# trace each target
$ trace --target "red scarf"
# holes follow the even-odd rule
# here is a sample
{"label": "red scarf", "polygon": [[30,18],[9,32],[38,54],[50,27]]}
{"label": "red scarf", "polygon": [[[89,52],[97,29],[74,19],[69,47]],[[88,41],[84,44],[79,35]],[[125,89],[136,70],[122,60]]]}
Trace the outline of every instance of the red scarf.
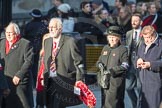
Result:
{"label": "red scarf", "polygon": [[[151,15],[149,16],[145,19],[144,20],[142,24],[142,28],[147,25],[151,25],[151,23],[152,23],[155,17],[155,15]],[[152,25],[156,31],[157,29],[157,25],[155,23],[153,24]]]}
{"label": "red scarf", "polygon": [[[41,83],[43,79],[44,80],[43,76],[43,72],[45,68],[44,65],[43,61],[43,57],[42,56],[40,63],[40,65],[37,78],[36,88],[37,92],[39,92],[43,91],[44,87],[45,86],[41,84],[43,83]],[[44,54],[43,55],[44,57]]]}
{"label": "red scarf", "polygon": [[12,40],[12,45],[10,47],[9,42],[6,38],[6,44],[5,42],[6,46],[6,54],[8,54],[11,48],[16,42],[20,40],[20,35],[19,35],[15,37],[16,38]]}

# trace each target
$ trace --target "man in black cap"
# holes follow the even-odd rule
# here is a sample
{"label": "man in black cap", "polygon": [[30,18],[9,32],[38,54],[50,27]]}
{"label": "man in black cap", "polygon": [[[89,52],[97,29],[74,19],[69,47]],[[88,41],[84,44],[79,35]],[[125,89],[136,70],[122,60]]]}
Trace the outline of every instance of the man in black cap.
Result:
{"label": "man in black cap", "polygon": [[102,107],[105,108],[124,108],[124,103],[123,101],[124,97],[125,79],[125,74],[128,68],[128,57],[127,50],[125,46],[121,45],[121,35],[120,28],[117,26],[110,26],[108,30],[107,31],[107,39],[109,44],[104,46],[104,47],[99,58],[97,62],[97,66],[100,70],[99,74],[100,78],[99,77],[102,93]]}

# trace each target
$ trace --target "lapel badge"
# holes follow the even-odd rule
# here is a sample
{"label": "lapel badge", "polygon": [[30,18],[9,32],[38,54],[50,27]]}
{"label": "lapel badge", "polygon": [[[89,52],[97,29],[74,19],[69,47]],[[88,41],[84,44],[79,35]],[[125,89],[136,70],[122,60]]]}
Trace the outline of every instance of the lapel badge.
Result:
{"label": "lapel badge", "polygon": [[10,48],[13,49],[17,47],[16,45],[15,45]]}
{"label": "lapel badge", "polygon": [[104,50],[103,55],[107,55],[107,53],[109,52],[105,51]]}
{"label": "lapel badge", "polygon": [[113,52],[113,56],[116,56],[115,52],[114,54]]}

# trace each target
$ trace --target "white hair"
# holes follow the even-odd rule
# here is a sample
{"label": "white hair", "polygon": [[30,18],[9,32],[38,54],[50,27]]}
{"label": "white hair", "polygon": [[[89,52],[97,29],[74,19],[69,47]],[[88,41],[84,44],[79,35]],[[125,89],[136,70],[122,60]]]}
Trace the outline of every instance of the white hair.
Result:
{"label": "white hair", "polygon": [[55,21],[56,23],[57,21],[57,25],[61,25],[62,27],[62,20],[59,18],[52,18],[50,21],[50,23]]}
{"label": "white hair", "polygon": [[18,25],[16,23],[12,22],[10,22],[8,26],[13,25],[15,33],[18,35],[20,34],[20,30]]}

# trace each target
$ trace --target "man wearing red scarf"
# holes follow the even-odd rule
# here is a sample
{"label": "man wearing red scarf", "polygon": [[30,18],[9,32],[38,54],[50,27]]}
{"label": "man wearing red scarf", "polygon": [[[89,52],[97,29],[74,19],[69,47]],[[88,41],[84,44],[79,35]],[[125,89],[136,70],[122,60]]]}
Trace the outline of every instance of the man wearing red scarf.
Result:
{"label": "man wearing red scarf", "polygon": [[11,22],[6,28],[5,33],[6,39],[1,40],[0,43],[0,53],[2,61],[2,64],[4,68],[4,73],[7,79],[8,84],[11,91],[7,98],[6,99],[6,108],[12,108],[10,107],[17,108],[31,108],[33,107],[33,103],[32,84],[32,74],[31,69],[33,62],[33,48],[30,43],[30,42],[22,38],[21,37],[19,28],[17,24]]}

